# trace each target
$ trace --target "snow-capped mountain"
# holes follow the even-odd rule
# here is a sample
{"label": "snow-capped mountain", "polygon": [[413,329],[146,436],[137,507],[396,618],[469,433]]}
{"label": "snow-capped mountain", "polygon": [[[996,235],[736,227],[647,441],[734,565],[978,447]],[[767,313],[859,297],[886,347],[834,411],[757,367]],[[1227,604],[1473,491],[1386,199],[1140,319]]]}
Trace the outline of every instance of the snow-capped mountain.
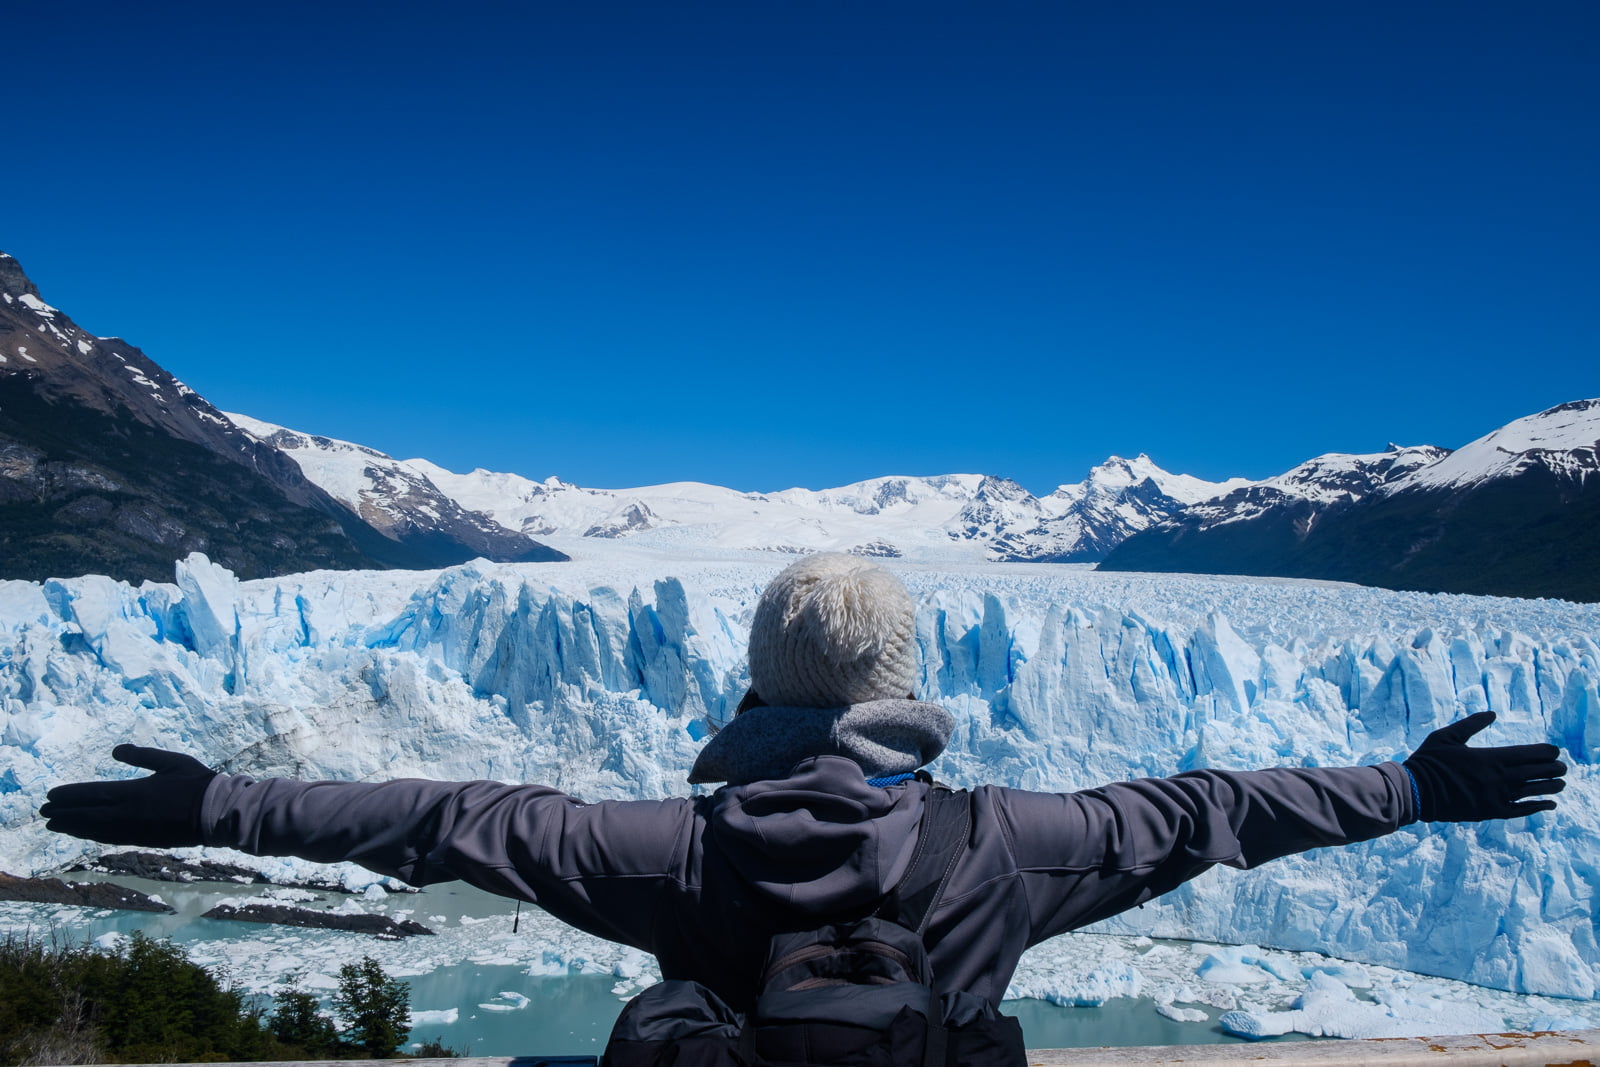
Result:
{"label": "snow-capped mountain", "polygon": [[0,503],[7,511],[0,529],[0,575],[37,578],[97,571],[130,578],[162,578],[169,574],[174,560],[192,551],[205,550],[244,574],[259,575],[315,567],[361,567],[378,565],[342,527],[361,525],[282,455],[238,430],[208,402],[121,339],[92,336],[42,299],[15,259],[0,252]]}
{"label": "snow-capped mountain", "polygon": [[424,474],[372,448],[324,437],[303,434],[239,414],[228,413],[226,417],[250,435],[291,458],[305,475],[382,534],[400,543],[433,542],[466,549],[471,555],[504,562],[559,560],[562,554],[500,524],[482,513],[465,509],[434,486]]}
{"label": "snow-capped mountain", "polygon": [[4,527],[5,575],[34,578],[97,571],[128,578],[159,578],[183,552],[203,550],[245,576],[321,567],[437,567],[477,556],[503,561],[560,558],[534,537],[576,542],[626,538],[665,550],[849,551],[875,556],[1016,561],[1094,561],[1130,533],[1238,483],[1212,483],[1163,471],[1145,456],[1109,459],[1081,481],[1039,498],[1008,479],[975,474],[881,477],[833,489],[751,493],[691,482],[608,490],[479,470],[457,475],[422,459],[401,462],[370,448],[219,411],[131,345],[87,334],[43,300],[13,258],[0,258],[0,502],[27,506]]}
{"label": "snow-capped mountain", "polygon": [[1565,404],[1516,420],[1453,452],[1435,448],[1398,448],[1373,456],[1324,455],[1282,475],[1191,507],[1121,543],[1101,564],[1104,569],[1250,574],[1335,579],[1393,588],[1600,601],[1600,399]]}
{"label": "snow-capped mountain", "polygon": [[1449,450],[1432,446],[1404,447],[1392,445],[1384,452],[1371,454],[1330,453],[1313,458],[1280,475],[1257,482],[1244,482],[1222,495],[1193,503],[1181,513],[1164,519],[1162,528],[1180,527],[1187,532],[1208,530],[1218,526],[1257,521],[1301,535],[1327,510],[1346,506],[1449,455]]}
{"label": "snow-capped mountain", "polygon": [[643,546],[770,550],[793,552],[827,549],[889,555],[939,553],[950,556],[954,547],[943,529],[954,522],[984,479],[972,474],[930,478],[884,477],[828,491],[792,489],[774,493],[745,492],[691,481],[620,489],[587,489],[553,478],[538,482],[517,475],[476,470],[466,474],[453,473],[424,460],[408,460],[408,464],[465,507],[484,512],[505,526],[564,545],[575,539],[630,539]]}
{"label": "snow-capped mountain", "polygon": [[1585,399],[1564,404],[1516,420],[1468,444],[1391,487],[1392,495],[1423,489],[1463,490],[1490,482],[1542,474],[1581,486],[1600,473],[1600,399]]}
{"label": "snow-capped mountain", "polygon": [[515,475],[479,470],[459,475],[420,459],[405,462],[464,507],[486,513],[505,526],[562,543],[579,538],[634,538],[640,545],[793,551],[837,550],[869,555],[956,559],[1093,561],[1128,533],[1237,483],[1213,483],[1163,471],[1144,455],[1130,461],[1114,457],[1092,470],[1084,482],[1062,486],[1041,499],[1008,479],[972,474],[882,477],[827,490],[790,489],[773,493],[753,493],[690,482],[614,490],[581,488],[553,478],[538,482]]}
{"label": "snow-capped mountain", "polygon": [[480,470],[458,475],[423,459],[400,461],[363,446],[222,413],[123,340],[92,337],[43,300],[14,259],[0,252],[0,507],[0,575],[34,578],[97,571],[128,578],[160,578],[183,553],[202,550],[247,577],[320,567],[439,567],[476,557],[505,561],[564,558],[538,538],[569,546],[622,540],[664,552],[840,550],[875,556],[1003,562],[1097,562],[1109,569],[1254,574],[1337,579],[1397,588],[1600,600],[1600,400],[1581,400],[1520,419],[1456,451],[1421,445],[1366,455],[1327,454],[1264,481],[1209,482],[1164,471],[1146,456],[1107,459],[1082,480],[1039,497],[1006,478],[975,474],[882,477],[831,489],[758,493],[688,482],[620,489],[595,489]]}
{"label": "snow-capped mountain", "polygon": [[1174,475],[1159,468],[1145,454],[1129,461],[1115,456],[1093,469],[1082,483],[1061,486],[1043,501],[1050,516],[1002,558],[1016,560],[1067,562],[1094,562],[1105,558],[1109,551],[1129,536],[1202,501],[1213,499],[1249,483],[1241,477],[1217,484],[1185,475]]}
{"label": "snow-capped mountain", "polygon": [[93,337],[44,300],[13,257],[0,252],[0,504],[8,510],[0,527],[0,576],[34,579],[95,572],[131,579],[166,578],[176,558],[203,550],[243,575],[256,576],[319,568],[440,567],[480,556],[502,559],[559,558],[526,538],[451,516],[425,529],[409,526],[385,512],[375,525],[310,479],[287,453],[250,435],[140,351],[120,339]]}

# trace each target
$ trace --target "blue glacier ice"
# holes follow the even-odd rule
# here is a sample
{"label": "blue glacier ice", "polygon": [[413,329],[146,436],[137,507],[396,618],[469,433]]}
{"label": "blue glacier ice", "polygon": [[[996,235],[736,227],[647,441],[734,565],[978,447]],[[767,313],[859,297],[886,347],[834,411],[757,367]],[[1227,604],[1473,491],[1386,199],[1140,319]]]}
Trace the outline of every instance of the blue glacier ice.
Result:
{"label": "blue glacier ice", "polygon": [[[1501,714],[1485,742],[1554,741],[1574,768],[1558,812],[1506,823],[1409,827],[1380,841],[1289,858],[1248,873],[1217,869],[1167,897],[1100,925],[1102,931],[1310,951],[1517,991],[1591,999],[1600,992],[1595,893],[1600,881],[1600,811],[1592,768],[1600,741],[1600,606],[1401,593],[1322,583],[1096,573],[1074,566],[975,564],[968,568],[896,564],[917,602],[922,698],[945,703],[959,721],[950,749],[932,768],[943,781],[1064,790],[1193,768],[1368,763],[1404,756],[1437,726],[1485,707]],[[95,847],[47,833],[32,811],[52,784],[112,773],[108,751],[120,741],[182,749],[228,771],[373,780],[401,776],[547,782],[589,799],[678,794],[709,725],[728,716],[746,684],[743,643],[758,592],[786,560],[774,557],[664,561],[619,553],[568,564],[469,564],[437,572],[318,572],[244,583],[198,555],[178,564],[174,582],[134,587],[97,576],[0,586],[0,870],[51,870]]]}

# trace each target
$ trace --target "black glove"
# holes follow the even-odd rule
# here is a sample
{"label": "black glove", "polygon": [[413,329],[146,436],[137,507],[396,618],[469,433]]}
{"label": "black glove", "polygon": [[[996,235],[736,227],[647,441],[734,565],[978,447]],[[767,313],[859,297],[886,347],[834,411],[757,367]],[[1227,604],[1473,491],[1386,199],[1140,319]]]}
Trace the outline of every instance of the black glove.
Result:
{"label": "black glove", "polygon": [[112,750],[114,760],[156,772],[151,776],[126,780],[67,784],[50,789],[39,814],[48,820],[46,829],[110,844],[168,848],[202,845],[201,806],[208,785],[217,772],[185,754],[124,744]]}
{"label": "black glove", "polygon": [[1565,786],[1566,765],[1558,759],[1559,749],[1550,743],[1481,748],[1468,748],[1467,740],[1496,720],[1495,712],[1480,712],[1432,732],[1403,765],[1411,772],[1418,788],[1420,804],[1419,817],[1424,821],[1460,822],[1519,817],[1556,808],[1555,800],[1528,800],[1524,798],[1560,792]]}

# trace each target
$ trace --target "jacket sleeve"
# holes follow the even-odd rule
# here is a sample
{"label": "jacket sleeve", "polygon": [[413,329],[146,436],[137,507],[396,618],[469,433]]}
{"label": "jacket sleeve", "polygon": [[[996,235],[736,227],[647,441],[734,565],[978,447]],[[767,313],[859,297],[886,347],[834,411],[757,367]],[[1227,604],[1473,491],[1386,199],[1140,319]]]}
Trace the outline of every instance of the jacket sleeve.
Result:
{"label": "jacket sleeve", "polygon": [[551,787],[480,782],[450,783],[408,779],[377,783],[256,779],[238,775],[218,775],[206,793],[201,817],[206,843],[260,855],[293,856],[320,862],[350,861],[418,886],[459,879],[497,894],[527,900],[587,932],[649,950],[656,902],[662,881],[680,876],[693,815],[689,800],[581,802]]}
{"label": "jacket sleeve", "polygon": [[1288,854],[1375,838],[1416,819],[1407,772],[1396,762],[1376,766],[1336,768],[1285,768],[1246,772],[1196,771],[1165,778],[1118,783],[1067,795],[1001,789],[996,799],[1026,891],[1031,928],[1029,944],[1104,919],[1167,892],[1217,864],[1246,869]]}

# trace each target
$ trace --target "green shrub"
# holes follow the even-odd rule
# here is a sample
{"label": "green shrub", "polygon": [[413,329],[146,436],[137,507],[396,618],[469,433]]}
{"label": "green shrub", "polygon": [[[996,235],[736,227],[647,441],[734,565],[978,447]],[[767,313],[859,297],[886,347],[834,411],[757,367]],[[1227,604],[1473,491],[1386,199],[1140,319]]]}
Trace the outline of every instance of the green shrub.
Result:
{"label": "green shrub", "polygon": [[441,1038],[435,1037],[418,1045],[412,1056],[419,1059],[456,1058],[463,1056],[463,1052],[444,1044]]}
{"label": "green shrub", "polygon": [[93,1023],[94,1004],[84,996],[82,986],[101,962],[96,954],[81,950],[63,950],[57,946],[8,936],[0,945],[0,1003],[8,1009],[0,1012],[0,1064],[44,1063],[67,1064],[98,1063],[104,1061],[104,1039]]}
{"label": "green shrub", "polygon": [[346,1025],[344,1040],[371,1058],[394,1057],[409,1033],[409,985],[387,976],[372,957],[363,957],[359,963],[343,965],[340,970],[338,989],[334,997],[335,1010]]}
{"label": "green shrub", "polygon": [[[279,996],[269,1018],[240,991],[226,986],[173,944],[134,933],[128,942],[113,950],[12,936],[0,941],[0,1067],[33,1064],[87,1064],[394,1057],[409,1033],[409,986],[387,976],[371,956],[342,967],[333,1004],[346,1030],[341,1034],[321,1012],[317,997],[293,984]],[[436,1040],[422,1047],[430,1057],[456,1055]]]}
{"label": "green shrub", "polygon": [[299,988],[295,981],[291,981],[290,987],[275,996],[275,1007],[268,1024],[273,1036],[284,1045],[303,1050],[308,1058],[334,1057],[338,1054],[341,1044],[334,1023],[320,1013],[320,1005],[317,996]]}
{"label": "green shrub", "polygon": [[135,933],[127,944],[113,950],[12,937],[0,942],[0,1001],[8,1010],[0,1011],[0,1064],[207,1061],[294,1058],[300,1051],[286,1048],[263,1027],[259,1014],[238,990],[227,988],[173,945]]}

